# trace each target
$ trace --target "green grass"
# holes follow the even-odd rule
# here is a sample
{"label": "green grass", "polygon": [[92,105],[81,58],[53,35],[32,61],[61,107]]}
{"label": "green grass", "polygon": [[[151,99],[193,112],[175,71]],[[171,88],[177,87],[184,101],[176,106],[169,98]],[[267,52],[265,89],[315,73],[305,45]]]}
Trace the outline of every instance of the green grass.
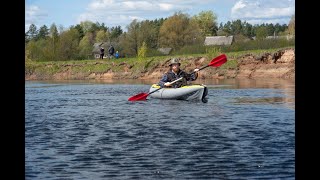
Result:
{"label": "green grass", "polygon": [[98,59],[86,60],[55,61],[40,62],[36,62],[29,60],[26,61],[25,66],[25,70],[26,74],[33,74],[31,73],[39,74],[45,76],[51,76],[56,73],[69,71],[71,74],[75,73],[79,73],[83,74],[87,76],[92,73],[105,73],[109,71],[116,72],[123,72],[124,66],[131,67],[130,71],[134,74],[137,74],[143,72],[147,72],[167,60],[174,57],[185,58],[206,57],[207,61],[203,63],[209,63],[211,59],[223,53],[227,55],[228,61],[219,68],[224,69],[233,69],[237,67],[237,63],[236,59],[241,56],[248,54],[256,55],[260,55],[264,53],[273,53],[278,51],[282,49],[290,48],[294,48],[294,46],[290,46],[283,48],[259,49],[255,50],[250,50],[231,52],[220,52],[221,49],[212,49],[203,54],[174,55],[172,56],[162,56],[146,57],[139,60],[136,58],[130,58],[110,59],[102,60]]}

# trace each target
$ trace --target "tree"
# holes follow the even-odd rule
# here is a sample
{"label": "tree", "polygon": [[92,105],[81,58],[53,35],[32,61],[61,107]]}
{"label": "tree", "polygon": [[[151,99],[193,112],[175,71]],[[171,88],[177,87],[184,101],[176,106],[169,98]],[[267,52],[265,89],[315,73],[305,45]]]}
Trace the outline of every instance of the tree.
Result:
{"label": "tree", "polygon": [[156,49],[158,44],[157,39],[158,41],[158,28],[155,23],[151,22],[153,21],[145,20],[147,21],[142,21],[140,24],[140,31],[141,33],[139,35],[139,42],[145,42],[148,48],[152,48]]}
{"label": "tree", "polygon": [[103,30],[99,30],[97,33],[95,40],[95,42],[103,42],[107,41],[108,37],[106,32]]}
{"label": "tree", "polygon": [[75,26],[70,28],[70,29],[73,28],[77,30],[79,34],[80,40],[79,38],[79,42],[85,35],[84,31],[81,25],[79,24],[78,24]]}
{"label": "tree", "polygon": [[268,37],[269,36],[274,36],[275,32],[275,29],[273,24],[272,23],[268,24],[267,22],[266,27]]}
{"label": "tree", "polygon": [[256,36],[257,40],[261,40],[266,38],[267,36],[267,28],[265,26],[261,26],[257,28],[256,31]]}
{"label": "tree", "polygon": [[216,35],[216,34],[218,30],[217,21],[217,16],[211,10],[209,11],[202,11],[197,15],[196,15],[193,17],[198,24],[202,34],[205,38],[205,36],[209,36]]}
{"label": "tree", "polygon": [[[79,44],[79,53],[80,57],[85,58],[87,58],[88,55],[92,53],[92,45],[90,42],[89,32],[88,34],[84,36],[81,40]],[[103,31],[102,29],[101,31]]]}
{"label": "tree", "polygon": [[39,32],[37,36],[37,39],[46,39],[49,34],[49,30],[46,25],[44,25],[40,27]]}
{"label": "tree", "polygon": [[120,36],[123,32],[121,28],[121,26],[115,26],[117,27],[112,27],[110,30],[110,37],[111,41],[112,41]]}
{"label": "tree", "polygon": [[31,24],[29,27],[29,30],[27,31],[28,41],[33,40],[35,39],[38,34],[38,32],[37,28],[35,24]]}
{"label": "tree", "polygon": [[52,60],[56,60],[57,58],[57,51],[58,47],[59,37],[58,31],[56,26],[54,22],[50,27],[49,34],[51,42],[50,45],[51,43],[51,48],[53,53]]}
{"label": "tree", "polygon": [[105,32],[108,31],[108,27],[103,23],[102,23],[99,28],[100,30],[104,30]]}
{"label": "tree", "polygon": [[180,12],[176,13],[165,21],[164,22],[160,29],[159,36],[159,41],[160,47],[170,47],[176,50],[179,49],[188,44],[191,44],[202,39],[201,32],[196,21],[194,20],[190,20],[190,19],[187,14],[184,14]]}
{"label": "tree", "polygon": [[70,30],[65,31],[60,35],[59,46],[59,51],[58,49],[59,55],[59,59],[61,60],[65,60],[78,59],[79,57],[79,53],[78,49],[79,43],[79,35],[78,31],[74,29],[70,29]]}
{"label": "tree", "polygon": [[80,27],[81,25],[84,34],[86,34],[88,32],[92,32],[92,31],[94,24],[93,22],[89,21],[82,21],[84,22],[80,22]]}
{"label": "tree", "polygon": [[127,27],[128,31],[126,36],[125,36],[127,41],[129,42],[125,43],[128,45],[128,54],[130,54],[137,55],[138,51],[139,43],[139,37],[140,31],[139,33],[140,27],[140,25],[136,19],[134,19]]}
{"label": "tree", "polygon": [[240,34],[241,32],[242,34],[242,27],[243,29],[242,25],[241,20],[237,19],[239,20],[233,21],[232,22],[230,28],[231,26],[231,34],[236,35]]}
{"label": "tree", "polygon": [[288,25],[288,34],[293,35],[295,35],[295,15],[292,15],[290,21]]}
{"label": "tree", "polygon": [[54,22],[50,27],[49,31],[49,35],[53,38],[57,38],[59,36],[57,28]]}
{"label": "tree", "polygon": [[232,33],[231,28],[231,23],[229,20],[228,22],[224,24],[223,28],[223,32],[224,32],[228,35],[230,35]]}
{"label": "tree", "polygon": [[243,24],[242,32],[244,36],[251,38],[253,35],[254,37],[253,33],[254,35],[253,30],[253,26],[245,21]]}

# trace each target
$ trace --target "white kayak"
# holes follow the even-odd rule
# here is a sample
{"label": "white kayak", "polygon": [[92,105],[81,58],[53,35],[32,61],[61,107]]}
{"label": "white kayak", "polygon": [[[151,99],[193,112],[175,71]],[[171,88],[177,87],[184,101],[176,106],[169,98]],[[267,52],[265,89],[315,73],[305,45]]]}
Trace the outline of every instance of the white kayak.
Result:
{"label": "white kayak", "polygon": [[[162,99],[166,99],[185,100],[189,101],[194,100],[200,100],[203,102],[207,102],[207,98],[206,98],[208,91],[206,86],[204,85],[188,85],[178,88],[163,88],[149,95],[153,98]],[[161,87],[157,84],[153,84],[150,88],[149,93],[154,91],[160,88]]]}

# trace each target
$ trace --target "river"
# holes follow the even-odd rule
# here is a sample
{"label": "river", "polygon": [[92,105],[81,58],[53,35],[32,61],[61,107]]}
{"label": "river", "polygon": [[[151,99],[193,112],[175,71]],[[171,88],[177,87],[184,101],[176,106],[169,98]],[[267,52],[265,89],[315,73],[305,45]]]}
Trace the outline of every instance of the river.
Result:
{"label": "river", "polygon": [[295,81],[279,79],[270,80],[228,79],[226,80],[198,80],[194,83],[205,84],[208,88],[208,103],[173,100],[162,100],[149,98],[145,101],[128,101],[128,98],[139,93],[148,91],[152,82],[135,80],[129,81],[25,81],[25,179],[168,179],[295,179]]}

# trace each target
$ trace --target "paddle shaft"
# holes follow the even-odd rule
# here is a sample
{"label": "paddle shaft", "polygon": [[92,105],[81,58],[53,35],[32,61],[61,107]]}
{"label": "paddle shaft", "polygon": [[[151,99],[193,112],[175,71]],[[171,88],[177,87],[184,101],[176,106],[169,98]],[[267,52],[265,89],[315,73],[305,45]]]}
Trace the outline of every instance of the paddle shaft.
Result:
{"label": "paddle shaft", "polygon": [[[198,72],[203,69],[209,67],[209,65],[207,65],[198,69],[200,70]],[[192,74],[197,73],[195,71],[190,74]]]}
{"label": "paddle shaft", "polygon": [[[171,82],[170,81],[170,85],[183,79],[183,77],[181,77]],[[164,87],[160,87],[160,88],[148,93],[148,95],[149,95],[157,91],[158,91]]]}
{"label": "paddle shaft", "polygon": [[[210,66],[217,67],[222,65],[226,60],[226,59],[225,55],[221,55],[211,61],[210,64],[207,65],[200,68],[199,67],[199,71],[206,68]],[[216,63],[221,62],[223,61],[224,62],[220,64],[216,64]],[[195,73],[196,72],[192,72],[191,74]],[[219,58],[220,57],[220,59],[216,59]],[[221,58],[222,57],[224,58]]]}
{"label": "paddle shaft", "polygon": [[199,68],[199,71],[205,68],[209,67],[209,65],[206,65],[206,66]]}

